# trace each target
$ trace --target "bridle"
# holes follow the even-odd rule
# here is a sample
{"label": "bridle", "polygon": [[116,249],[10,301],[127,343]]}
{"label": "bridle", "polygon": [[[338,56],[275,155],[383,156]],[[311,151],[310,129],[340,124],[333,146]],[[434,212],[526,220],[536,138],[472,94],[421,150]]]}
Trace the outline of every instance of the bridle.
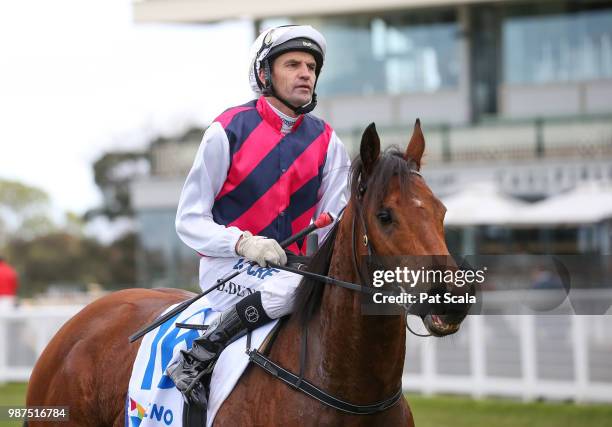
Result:
{"label": "bridle", "polygon": [[[352,235],[351,240],[353,269],[357,272],[359,282],[369,289],[372,289],[367,278],[364,274],[358,263],[357,244],[356,240],[358,235],[356,227],[356,217],[359,216],[363,234],[362,237],[362,244],[366,247],[368,259],[372,259],[376,255],[369,238],[365,219],[363,213],[363,198],[367,190],[367,182],[361,182],[361,177],[356,197],[355,210],[352,221]],[[406,327],[409,332],[418,337],[431,337],[432,333],[423,334],[413,331],[409,324],[408,319],[411,307],[415,304],[409,304],[407,303],[403,305],[406,315]],[[409,173],[422,177],[421,173],[414,169],[410,169]],[[396,285],[400,292],[404,290],[398,285]]]}
{"label": "bridle", "polygon": [[[300,371],[297,375],[283,368],[268,358],[265,354],[265,349],[261,352],[257,349],[251,349],[251,339],[250,332],[247,336],[247,346],[246,351],[251,362],[260,367],[273,376],[294,388],[308,395],[326,405],[344,412],[357,415],[369,415],[384,411],[394,406],[401,398],[403,393],[401,387],[390,397],[382,401],[367,405],[358,405],[347,402],[330,395],[321,389],[304,379],[307,349],[308,318],[302,322],[302,334],[300,354]],[[364,275],[357,260],[357,216],[362,228],[362,244],[366,247],[368,256],[375,256],[375,251],[369,239],[365,219],[363,213],[363,197],[367,189],[367,183],[360,182],[354,205],[355,211],[352,220],[352,232],[351,241],[353,266],[358,276],[359,283],[346,282],[334,278],[284,266],[270,265],[273,267],[296,273],[326,283],[332,284],[363,293],[370,294],[380,291],[368,285],[369,281]],[[430,336],[413,332],[406,321],[406,327],[413,334],[419,336]],[[422,176],[417,170],[409,169],[411,174]],[[410,305],[404,307],[408,317]]]}

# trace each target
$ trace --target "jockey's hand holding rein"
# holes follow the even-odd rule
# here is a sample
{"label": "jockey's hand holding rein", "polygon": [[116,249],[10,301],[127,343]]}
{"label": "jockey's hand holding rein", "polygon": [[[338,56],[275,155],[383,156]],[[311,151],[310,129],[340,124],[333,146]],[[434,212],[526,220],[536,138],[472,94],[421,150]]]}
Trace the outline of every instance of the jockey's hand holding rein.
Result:
{"label": "jockey's hand holding rein", "polygon": [[245,231],[239,239],[236,245],[236,252],[237,254],[257,263],[259,266],[266,267],[268,262],[281,265],[285,265],[287,262],[287,257],[285,252],[276,240],[257,235],[253,235],[249,231]]}

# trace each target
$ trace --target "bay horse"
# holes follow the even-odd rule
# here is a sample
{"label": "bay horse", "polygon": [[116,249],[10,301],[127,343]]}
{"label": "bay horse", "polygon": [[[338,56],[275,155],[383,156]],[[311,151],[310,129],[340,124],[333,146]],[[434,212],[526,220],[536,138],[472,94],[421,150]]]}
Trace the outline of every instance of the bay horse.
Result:
{"label": "bay horse", "polygon": [[[111,294],[91,303],[66,323],[52,339],[36,363],[30,379],[27,394],[27,406],[70,406],[70,420],[63,426],[124,426],[125,404],[128,384],[138,345],[128,343],[128,336],[133,332],[126,325],[142,326],[151,322],[170,306],[194,295],[178,289],[128,289]],[[351,198],[342,216],[313,260],[311,270],[345,281],[367,285],[359,272],[369,247],[381,256],[404,255],[448,255],[443,226],[445,208],[432,193],[419,173],[425,142],[418,119],[407,149],[381,152],[380,141],[374,125],[370,125],[363,134],[359,156],[352,165]],[[270,359],[292,372],[299,372],[299,354],[302,332],[301,319],[306,319],[307,349],[304,378],[331,395],[357,405],[366,405],[387,399],[401,389],[406,341],[405,316],[375,316],[361,314],[362,295],[351,290],[304,279],[297,292],[294,312],[279,331],[269,354]],[[406,398],[389,408],[373,415],[352,415],[329,407],[275,379],[262,369],[249,366],[216,415],[215,426],[273,426],[290,425],[313,426],[415,426]],[[423,323],[432,335],[443,336],[456,332],[468,308],[447,314],[422,316]],[[29,426],[46,425],[30,421]]]}

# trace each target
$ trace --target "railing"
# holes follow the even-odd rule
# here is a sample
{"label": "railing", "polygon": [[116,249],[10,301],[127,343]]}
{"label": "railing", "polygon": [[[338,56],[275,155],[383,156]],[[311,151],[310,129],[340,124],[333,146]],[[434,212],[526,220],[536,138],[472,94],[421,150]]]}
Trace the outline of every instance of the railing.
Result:
{"label": "railing", "polygon": [[[477,398],[485,396],[516,397],[527,401],[536,399],[571,400],[582,402],[612,402],[612,315],[591,316],[565,315],[501,315],[472,315],[467,318],[457,334],[443,339],[408,336],[403,386],[406,391],[417,391],[425,394],[448,393],[467,394]],[[81,306],[23,308],[0,313],[0,383],[8,381],[27,381],[36,360],[48,342],[65,321],[79,310]],[[578,291],[581,301],[600,302],[603,297],[612,300],[612,292],[602,296],[602,291]],[[496,292],[487,299],[487,308],[494,307],[496,298],[501,306],[507,307],[508,298],[512,298],[511,292]],[[411,321],[418,329],[420,321],[414,317]]]}
{"label": "railing", "polygon": [[[569,400],[580,402],[612,402],[612,315],[571,315],[571,304],[567,300],[559,312],[566,314],[525,314],[471,315],[465,320],[458,334],[443,339],[408,337],[403,385],[405,390],[421,392],[425,394],[448,393],[467,394],[477,398],[488,396],[516,397],[526,401],[538,399]],[[488,310],[503,309],[511,306],[510,299],[518,303],[523,293],[509,291],[489,293],[486,304]],[[612,302],[612,292],[599,290],[595,291],[572,291],[571,302],[598,304],[604,299]],[[418,327],[420,320],[412,318],[411,323]]]}
{"label": "railing", "polygon": [[83,306],[43,306],[39,307],[20,307],[16,309],[0,312],[0,384],[9,381],[27,381],[37,359],[53,336],[67,320],[79,311]]}
{"label": "railing", "polygon": [[[558,118],[512,119],[500,119],[487,121],[471,126],[457,126],[424,124],[424,131],[427,144],[427,163],[433,165],[445,164],[451,162],[485,163],[506,161],[515,162],[548,158],[559,159],[600,159],[612,157],[612,114],[585,116],[573,116]],[[412,132],[412,126],[378,126],[378,131],[385,146],[392,145],[405,146]],[[351,153],[357,155],[363,128],[337,132]]]}

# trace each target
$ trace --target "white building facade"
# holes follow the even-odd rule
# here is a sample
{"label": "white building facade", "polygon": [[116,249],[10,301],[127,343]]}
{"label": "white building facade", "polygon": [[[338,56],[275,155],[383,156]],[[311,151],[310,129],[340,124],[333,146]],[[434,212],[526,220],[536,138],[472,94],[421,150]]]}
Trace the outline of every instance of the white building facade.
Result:
{"label": "white building facade", "polygon": [[[133,2],[136,22],[208,23],[227,19],[252,18],[256,32],[277,24],[308,23],[323,31],[329,44],[325,69],[318,84],[319,104],[314,112],[331,123],[354,155],[364,127],[375,121],[384,145],[405,145],[417,116],[422,120],[427,144],[425,175],[433,190],[443,198],[479,181],[494,182],[504,193],[532,202],[572,189],[584,181],[612,182],[612,1],[551,1],[385,0],[356,0],[292,2],[273,0],[264,2],[195,0],[145,0]],[[173,233],[173,220],[180,189],[199,141],[191,136],[155,146],[153,176],[133,184],[133,200],[140,224],[143,245],[152,255],[142,255],[140,271],[142,284],[184,286],[191,273],[195,284],[195,256],[188,254]],[[449,243],[459,252],[465,245],[455,231],[449,230]],[[479,230],[484,239],[496,239],[497,230]],[[151,260],[160,268],[150,266]]]}

